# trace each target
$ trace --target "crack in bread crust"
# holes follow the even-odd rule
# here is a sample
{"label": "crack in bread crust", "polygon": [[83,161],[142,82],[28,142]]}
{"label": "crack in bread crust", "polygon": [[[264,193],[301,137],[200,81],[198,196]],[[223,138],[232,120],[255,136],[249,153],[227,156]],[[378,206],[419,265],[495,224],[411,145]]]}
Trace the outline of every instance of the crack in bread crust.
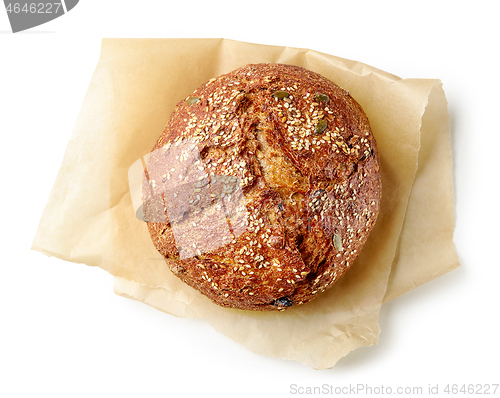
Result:
{"label": "crack in bread crust", "polygon": [[[349,93],[318,74],[298,67],[276,64],[257,64],[246,66],[204,84],[178,105],[153,151],[180,148],[180,161],[190,156],[181,151],[186,142],[194,142],[200,156],[183,170],[204,170],[206,185],[196,182],[194,190],[186,190],[184,202],[162,196],[163,213],[168,213],[165,222],[147,222],[153,243],[175,275],[220,305],[235,308],[255,310],[281,310],[310,301],[341,277],[359,254],[377,218],[381,191],[378,151],[365,114]],[[147,165],[150,176],[165,176],[167,167],[154,154]],[[149,190],[144,189],[145,211],[161,213]],[[168,177],[182,181],[190,177],[178,171],[178,163],[168,166]],[[162,185],[149,176],[143,187]],[[206,192],[206,202],[203,195],[193,198],[193,192]],[[227,186],[236,183],[238,187],[229,192]],[[221,243],[212,247],[202,240]],[[177,214],[181,221],[167,217]],[[192,255],[182,257],[187,249]],[[190,207],[189,199],[197,204]]]}

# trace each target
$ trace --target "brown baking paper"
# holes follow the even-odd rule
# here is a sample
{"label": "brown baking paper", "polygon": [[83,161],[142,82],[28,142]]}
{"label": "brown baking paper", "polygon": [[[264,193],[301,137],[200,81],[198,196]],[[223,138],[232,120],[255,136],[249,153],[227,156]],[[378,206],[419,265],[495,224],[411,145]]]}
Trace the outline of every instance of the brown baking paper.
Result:
{"label": "brown baking paper", "polygon": [[[144,302],[166,312],[183,317],[201,317],[222,333],[257,353],[300,361],[315,368],[330,368],[343,356],[357,347],[375,344],[379,335],[378,314],[383,301],[391,299],[458,266],[458,261],[452,240],[454,224],[448,116],[445,96],[439,80],[402,79],[364,64],[304,49],[251,44],[222,39],[105,39],[102,44],[101,56],[66,151],[62,166],[43,214],[32,249],[70,261],[101,267],[115,276],[115,292]],[[322,74],[349,91],[362,106],[369,118],[380,151],[383,189],[381,209],[376,225],[359,257],[345,276],[330,289],[311,302],[282,312],[256,312],[221,308],[173,276],[150,240],[146,224],[135,217],[128,185],[128,169],[132,164],[150,151],[162,131],[175,104],[209,79],[248,63],[277,62],[298,65]]]}

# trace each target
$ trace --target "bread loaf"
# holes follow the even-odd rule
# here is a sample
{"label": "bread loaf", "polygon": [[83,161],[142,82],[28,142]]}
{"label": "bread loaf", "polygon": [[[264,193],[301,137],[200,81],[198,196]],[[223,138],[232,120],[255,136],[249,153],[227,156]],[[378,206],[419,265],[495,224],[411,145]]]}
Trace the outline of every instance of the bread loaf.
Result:
{"label": "bread loaf", "polygon": [[277,64],[254,64],[245,66],[207,82],[178,104],[146,163],[146,179],[143,185],[144,209],[152,242],[176,276],[221,306],[249,310],[283,310],[309,301],[329,287],[343,275],[357,257],[376,221],[381,194],[378,151],[366,115],[349,93],[318,74],[296,66]]}

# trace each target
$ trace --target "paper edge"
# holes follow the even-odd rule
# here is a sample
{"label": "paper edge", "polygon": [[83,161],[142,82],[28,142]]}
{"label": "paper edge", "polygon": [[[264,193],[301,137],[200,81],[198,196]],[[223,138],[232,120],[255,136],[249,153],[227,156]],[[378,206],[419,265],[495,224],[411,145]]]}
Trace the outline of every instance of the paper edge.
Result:
{"label": "paper edge", "polygon": [[[398,259],[398,255],[401,242],[401,236],[407,217],[406,211],[397,243],[394,259],[391,265],[391,272],[389,278],[386,292],[383,299],[383,303],[391,301],[448,273],[456,269],[461,265],[454,238],[456,227],[455,187],[453,176],[453,158],[451,148],[451,126],[448,125],[447,143],[448,143],[451,164],[446,178],[450,178],[452,187],[451,196],[451,204],[454,213],[452,242],[455,254],[456,261],[451,263],[444,269],[429,275],[425,278],[417,282],[413,281],[408,283],[403,292],[395,292],[391,293],[390,286],[390,278],[395,266],[395,263]],[[442,99],[446,105],[448,116],[449,119],[448,103],[441,79],[429,79],[435,81],[431,87],[427,96],[426,103],[421,118],[420,130],[422,127],[422,120],[429,104],[429,98],[433,90],[440,90],[442,93]],[[414,182],[417,175],[419,166],[417,157],[417,168],[415,173],[411,190],[407,203],[407,209],[412,199],[412,195],[414,187]],[[420,134],[419,141],[422,139]]]}

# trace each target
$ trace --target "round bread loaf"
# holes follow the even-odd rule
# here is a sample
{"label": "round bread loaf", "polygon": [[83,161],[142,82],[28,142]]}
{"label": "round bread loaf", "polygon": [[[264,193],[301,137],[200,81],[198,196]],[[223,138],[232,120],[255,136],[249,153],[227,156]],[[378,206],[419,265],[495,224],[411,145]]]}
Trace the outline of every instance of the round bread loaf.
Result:
{"label": "round bread loaf", "polygon": [[255,64],[245,66],[207,82],[178,104],[146,163],[147,179],[143,185],[144,209],[152,241],[176,276],[221,306],[250,310],[281,310],[307,302],[329,287],[343,275],[357,257],[377,218],[381,193],[378,151],[366,115],[349,93],[317,73],[295,66],[280,64]]}

